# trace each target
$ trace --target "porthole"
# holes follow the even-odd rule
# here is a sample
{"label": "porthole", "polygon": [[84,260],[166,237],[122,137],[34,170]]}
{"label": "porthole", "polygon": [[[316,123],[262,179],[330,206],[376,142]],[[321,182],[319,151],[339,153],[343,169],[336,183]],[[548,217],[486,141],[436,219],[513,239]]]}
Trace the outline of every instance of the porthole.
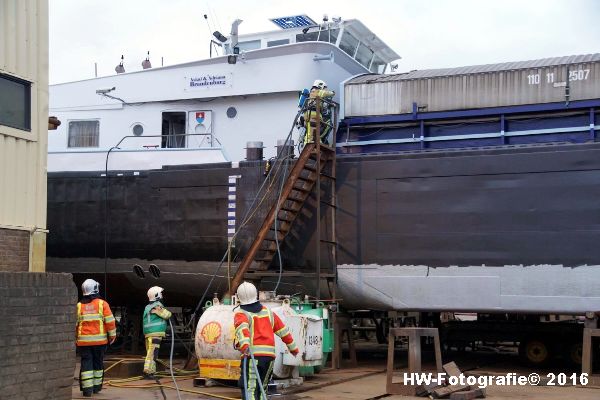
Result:
{"label": "porthole", "polygon": [[237,114],[237,109],[234,107],[229,107],[226,112],[227,116],[230,118],[235,118]]}
{"label": "porthole", "polygon": [[136,136],[140,136],[143,134],[144,130],[143,126],[140,124],[135,124],[132,129],[133,134]]}

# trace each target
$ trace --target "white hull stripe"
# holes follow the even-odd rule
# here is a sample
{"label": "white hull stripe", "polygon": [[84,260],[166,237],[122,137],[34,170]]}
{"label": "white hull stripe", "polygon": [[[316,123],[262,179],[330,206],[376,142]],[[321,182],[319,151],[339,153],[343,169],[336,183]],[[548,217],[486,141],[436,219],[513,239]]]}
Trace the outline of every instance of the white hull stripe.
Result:
{"label": "white hull stripe", "polygon": [[233,175],[228,177],[229,186],[228,189],[228,199],[227,222],[227,231],[228,239],[231,240],[235,234],[236,216],[236,198],[237,182],[241,175]]}

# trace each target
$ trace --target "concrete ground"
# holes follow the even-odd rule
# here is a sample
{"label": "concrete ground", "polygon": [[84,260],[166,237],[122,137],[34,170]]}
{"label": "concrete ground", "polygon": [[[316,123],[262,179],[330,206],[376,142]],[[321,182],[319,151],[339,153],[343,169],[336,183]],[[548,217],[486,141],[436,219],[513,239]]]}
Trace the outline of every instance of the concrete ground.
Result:
{"label": "concrete ground", "polygon": [[[285,400],[300,399],[314,400],[345,399],[365,400],[370,399],[424,399],[418,397],[386,396],[385,384],[386,380],[385,369],[386,354],[384,346],[367,343],[363,343],[358,346],[358,366],[339,370],[326,369],[321,374],[308,378],[302,386],[288,391],[284,394],[273,398]],[[577,370],[566,368],[558,363],[538,372],[521,366],[514,351],[500,352],[496,351],[469,353],[453,353],[444,356],[444,362],[455,361],[466,374],[475,375],[501,375],[511,372],[526,376],[533,372],[539,373],[542,377],[551,372],[556,373],[564,372],[569,375]],[[517,399],[546,400],[562,399],[585,400],[600,399],[600,386],[561,386],[492,386],[487,388],[487,398],[501,400]],[[92,398],[100,400],[104,399],[125,400],[154,400],[177,399],[175,390],[168,388],[159,389],[154,381],[138,381],[121,384],[138,387],[132,388],[110,386],[111,382],[108,378],[103,391]],[[224,387],[194,388],[189,377],[177,381],[182,390],[181,399],[200,399],[223,398],[240,399],[239,389],[232,387]],[[397,364],[396,379],[400,380],[405,368],[406,352],[399,351],[396,356]],[[73,392],[73,399],[82,399],[78,386],[78,382],[74,379]],[[432,364],[428,354],[424,354],[424,369],[431,368]],[[165,385],[174,386],[170,378],[163,378],[159,381]]]}
{"label": "concrete ground", "polygon": [[[336,371],[327,371],[322,374],[325,380],[330,380],[334,381],[342,377],[367,375],[363,377],[337,384],[333,383],[300,393],[275,397],[283,399],[311,399],[318,400],[351,399],[360,400],[385,398],[390,399],[424,399],[419,397],[385,396],[385,373],[377,373],[370,376],[365,370],[360,373],[350,371],[343,373]],[[579,387],[531,387],[491,387],[487,389],[488,398],[499,400],[519,399],[542,400],[566,399],[581,400],[597,400],[600,396],[600,387],[591,388]],[[146,400],[177,399],[175,390],[164,388],[164,398],[159,388],[119,388],[107,386],[100,394],[92,396],[96,399],[131,400],[129,399]],[[179,381],[180,388],[184,390],[201,391],[220,396],[239,399],[240,395],[238,389],[228,388],[194,388],[191,380]],[[181,399],[185,400],[196,399],[213,399],[205,394],[181,392]],[[79,392],[78,387],[73,388],[73,399],[84,399]],[[162,378],[161,382],[172,386],[172,381]],[[144,381],[142,385],[151,385],[151,383]]]}

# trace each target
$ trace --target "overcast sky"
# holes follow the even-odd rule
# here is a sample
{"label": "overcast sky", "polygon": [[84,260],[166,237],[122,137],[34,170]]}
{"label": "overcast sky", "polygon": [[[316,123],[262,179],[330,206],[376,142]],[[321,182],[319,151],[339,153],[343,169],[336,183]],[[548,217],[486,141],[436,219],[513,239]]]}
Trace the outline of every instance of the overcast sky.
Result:
{"label": "overcast sky", "polygon": [[262,1],[239,0],[50,0],[50,83],[56,83],[89,78],[94,76],[94,62],[98,63],[99,76],[114,74],[114,68],[124,53],[126,71],[138,70],[149,49],[153,65],[159,66],[163,56],[166,66],[208,57],[209,29],[202,15],[207,14],[212,28],[228,35],[231,22],[236,18],[244,19],[239,34],[278,29],[268,18],[306,14],[318,22],[325,13],[345,19],[358,18],[401,56],[399,71],[524,60],[566,55],[600,52],[600,1],[592,0],[387,0],[369,1],[345,0]]}

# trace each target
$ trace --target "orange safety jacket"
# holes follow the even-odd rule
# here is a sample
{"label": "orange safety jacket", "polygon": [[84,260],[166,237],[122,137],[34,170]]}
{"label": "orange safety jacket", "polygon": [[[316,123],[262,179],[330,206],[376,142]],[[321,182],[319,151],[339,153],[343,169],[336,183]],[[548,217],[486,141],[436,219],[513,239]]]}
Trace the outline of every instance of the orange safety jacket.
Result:
{"label": "orange safety jacket", "polygon": [[107,334],[111,341],[116,337],[116,324],[115,319],[107,302],[99,298],[95,298],[88,303],[77,303],[77,316],[76,339],[76,346],[87,346],[104,345],[108,343]]}
{"label": "orange safety jacket", "polygon": [[297,353],[298,349],[291,334],[286,326],[279,317],[266,307],[262,305],[262,309],[257,313],[252,313],[241,309],[235,313],[234,320],[236,343],[236,348],[244,353],[250,345],[254,356],[265,356],[275,358],[275,343],[274,334],[278,335],[286,345],[288,349],[291,353]]}

